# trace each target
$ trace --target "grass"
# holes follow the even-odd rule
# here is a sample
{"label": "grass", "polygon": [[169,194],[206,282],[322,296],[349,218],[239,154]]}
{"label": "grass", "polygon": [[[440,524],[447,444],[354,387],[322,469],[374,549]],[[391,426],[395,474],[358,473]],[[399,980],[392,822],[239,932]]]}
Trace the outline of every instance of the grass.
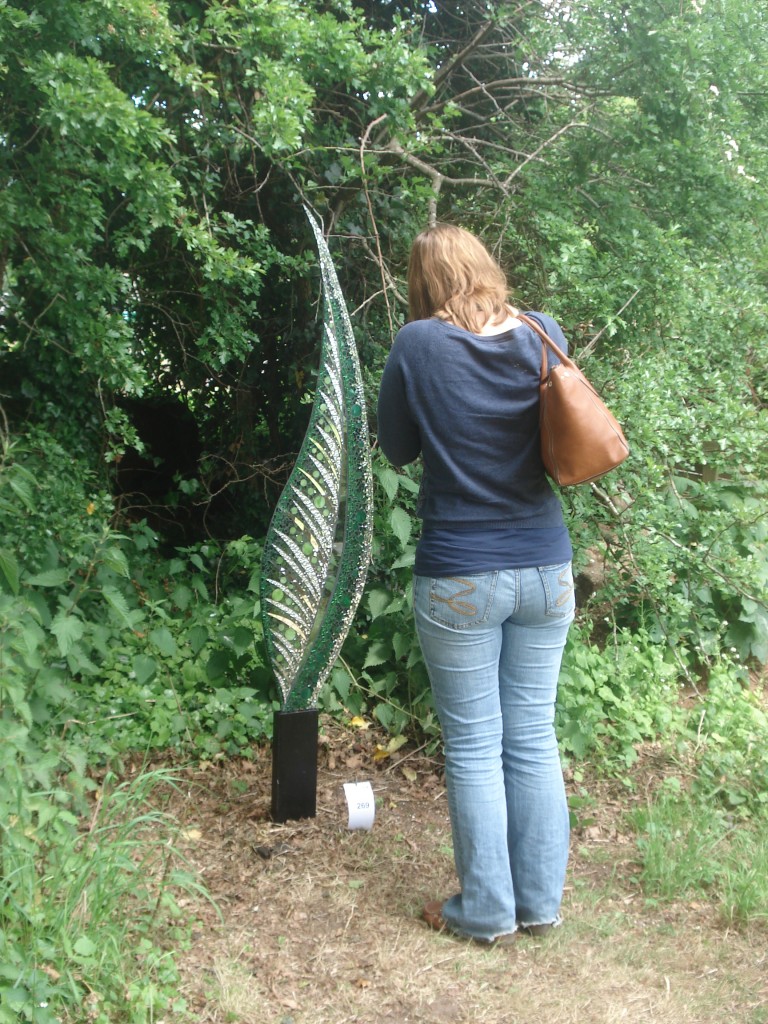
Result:
{"label": "grass", "polygon": [[105,1024],[156,1020],[160,1011],[180,1007],[178,971],[162,940],[183,941],[184,927],[179,928],[178,892],[202,892],[192,873],[185,870],[175,845],[175,822],[159,808],[160,792],[175,784],[167,772],[155,770],[123,783],[107,775],[95,797],[89,818],[78,820],[58,805],[53,795],[40,794],[36,822],[5,822],[0,847],[3,875],[0,885],[0,1024],[30,1020],[36,1024],[57,1024],[61,1020]]}
{"label": "grass", "polygon": [[[205,837],[188,850],[222,909],[224,922],[199,925],[201,939],[180,958],[183,988],[194,1024],[431,1024],[609,1024],[631,1021],[641,1024],[718,1024],[726,1018],[750,1024],[768,1024],[765,935],[757,917],[735,930],[724,917],[716,894],[679,890],[666,897],[646,891],[641,883],[638,846],[627,822],[627,801],[635,798],[622,786],[588,778],[580,784],[584,825],[575,828],[562,928],[543,941],[524,940],[512,950],[486,950],[428,930],[418,919],[424,901],[455,891],[446,803],[438,766],[427,758],[407,762],[418,774],[415,783],[399,775],[396,763],[375,764],[360,748],[374,740],[354,737],[354,768],[345,768],[346,754],[337,737],[333,769],[320,765],[317,819],[274,825],[268,819],[268,758],[190,774],[185,804],[174,809],[191,833]],[[371,832],[348,831],[340,786],[353,775],[371,779],[377,800],[376,824]],[[232,787],[238,776],[250,785]]]}
{"label": "grass", "polygon": [[757,815],[746,821],[741,821],[714,805],[695,800],[686,794],[662,793],[656,802],[630,813],[629,821],[638,835],[638,846],[642,863],[640,880],[647,894],[662,900],[698,897],[714,902],[725,925],[737,927],[768,923],[768,811]]}
{"label": "grass", "polygon": [[[768,813],[744,822],[676,786],[669,761],[652,754],[636,769],[633,789],[579,769],[569,784],[574,831],[563,927],[544,941],[522,941],[514,951],[485,950],[428,931],[418,918],[422,903],[456,889],[441,765],[426,755],[409,757],[404,774],[397,757],[376,761],[376,736],[329,726],[332,731],[320,765],[317,819],[275,825],[268,820],[271,756],[266,746],[247,759],[204,763],[186,770],[146,772],[125,783],[107,776],[82,819],[70,818],[52,799],[34,827],[5,822],[0,847],[4,876],[0,906],[0,1024],[281,1024],[519,1024],[531,1020],[557,1024],[719,1024],[722,1019],[768,1024],[765,935],[768,882]],[[349,831],[342,783],[370,778],[378,804],[372,832]]]}

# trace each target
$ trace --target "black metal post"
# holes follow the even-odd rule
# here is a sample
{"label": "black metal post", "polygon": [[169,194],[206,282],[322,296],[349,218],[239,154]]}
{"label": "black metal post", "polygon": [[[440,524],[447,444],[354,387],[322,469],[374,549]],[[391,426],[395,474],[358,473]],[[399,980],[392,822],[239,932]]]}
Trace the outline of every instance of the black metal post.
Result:
{"label": "black metal post", "polygon": [[272,819],[276,822],[316,816],[318,717],[318,710],[314,708],[293,711],[278,711],[273,714]]}

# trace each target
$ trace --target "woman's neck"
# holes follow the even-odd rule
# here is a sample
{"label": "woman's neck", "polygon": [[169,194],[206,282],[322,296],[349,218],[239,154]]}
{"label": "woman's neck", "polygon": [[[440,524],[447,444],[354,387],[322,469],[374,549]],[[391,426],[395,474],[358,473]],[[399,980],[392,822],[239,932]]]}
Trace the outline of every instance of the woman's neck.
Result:
{"label": "woman's neck", "polygon": [[521,321],[516,318],[517,311],[513,306],[507,306],[508,314],[504,319],[499,321],[492,318],[487,321],[483,327],[478,333],[483,336],[487,336],[500,334],[515,328],[521,326]]}

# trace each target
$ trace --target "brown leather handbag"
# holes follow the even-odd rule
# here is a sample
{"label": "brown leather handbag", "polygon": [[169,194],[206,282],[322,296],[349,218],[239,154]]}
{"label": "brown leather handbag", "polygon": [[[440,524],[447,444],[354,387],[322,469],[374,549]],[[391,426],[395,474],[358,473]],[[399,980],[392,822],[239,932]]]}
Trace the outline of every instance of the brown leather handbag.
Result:
{"label": "brown leather handbag", "polygon": [[[571,359],[559,348],[534,318],[518,312],[517,317],[537,333],[542,341],[542,354],[540,388],[540,416],[541,454],[547,474],[561,487],[594,481],[622,463],[629,455],[629,447],[621,427],[588,380]],[[560,362],[548,369],[547,347],[553,350]]]}

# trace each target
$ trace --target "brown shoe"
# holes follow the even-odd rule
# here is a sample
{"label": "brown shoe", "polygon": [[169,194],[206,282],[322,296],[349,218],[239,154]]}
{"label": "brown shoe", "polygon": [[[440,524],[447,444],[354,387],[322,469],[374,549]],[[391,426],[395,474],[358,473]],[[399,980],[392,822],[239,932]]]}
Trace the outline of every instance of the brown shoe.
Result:
{"label": "brown shoe", "polygon": [[459,938],[463,938],[484,946],[506,946],[514,944],[518,939],[520,935],[518,931],[502,934],[492,939],[488,940],[477,937],[463,935],[452,931],[442,916],[442,909],[443,901],[433,900],[424,905],[421,916],[431,929],[440,932],[444,931]]}
{"label": "brown shoe", "polygon": [[446,929],[447,925],[442,916],[442,901],[438,900],[433,900],[424,905],[421,916],[431,929],[440,932]]}

